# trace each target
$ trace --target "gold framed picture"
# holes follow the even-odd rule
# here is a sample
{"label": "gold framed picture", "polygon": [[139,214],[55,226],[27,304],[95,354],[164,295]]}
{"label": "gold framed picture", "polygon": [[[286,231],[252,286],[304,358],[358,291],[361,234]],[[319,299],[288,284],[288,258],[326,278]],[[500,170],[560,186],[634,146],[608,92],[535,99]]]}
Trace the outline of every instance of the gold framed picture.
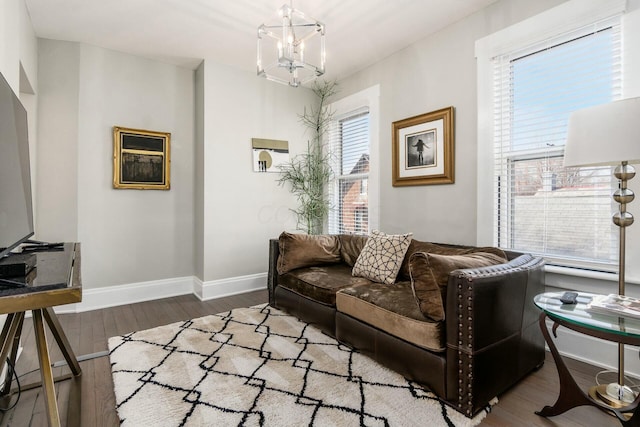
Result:
{"label": "gold framed picture", "polygon": [[454,183],[454,126],[453,107],[448,107],[439,110],[394,122],[392,126],[392,162],[392,186],[404,186]]}
{"label": "gold framed picture", "polygon": [[259,138],[252,138],[253,162],[253,172],[272,172],[281,173],[280,166],[289,162],[289,148],[288,141],[282,140],[265,139]]}
{"label": "gold framed picture", "polygon": [[143,189],[170,190],[170,133],[119,127],[114,125],[113,132],[114,153],[113,158],[113,187],[117,189]]}

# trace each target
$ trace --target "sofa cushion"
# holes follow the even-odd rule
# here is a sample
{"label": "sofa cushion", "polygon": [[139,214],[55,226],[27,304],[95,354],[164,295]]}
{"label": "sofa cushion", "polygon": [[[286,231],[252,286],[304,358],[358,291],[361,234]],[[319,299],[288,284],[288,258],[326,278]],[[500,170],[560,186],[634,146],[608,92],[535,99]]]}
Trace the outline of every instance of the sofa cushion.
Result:
{"label": "sofa cushion", "polygon": [[404,281],[389,285],[374,283],[368,286],[350,287],[345,288],[338,292],[336,296],[337,310],[352,317],[418,346],[437,352],[444,351],[445,345],[445,339],[444,322],[435,322],[425,318],[416,305],[411,289],[410,282]]}
{"label": "sofa cushion", "polygon": [[295,269],[310,266],[325,264],[337,263],[341,261],[340,252],[340,243],[337,236],[333,235],[315,235],[295,234],[284,232],[279,236],[279,256],[277,266],[278,274],[284,274]]}
{"label": "sofa cushion", "polygon": [[343,263],[311,267],[307,267],[294,270],[278,277],[278,284],[297,293],[319,302],[330,305],[335,306],[336,302],[336,292],[345,287],[371,284],[372,282],[366,279],[352,276],[350,267]]}
{"label": "sofa cushion", "polygon": [[350,266],[353,267],[357,259],[365,245],[367,240],[368,240],[368,236],[362,235],[350,235],[345,234],[339,235],[340,245],[340,252],[342,260]]}
{"label": "sofa cushion", "polygon": [[410,271],[413,294],[420,310],[425,316],[435,321],[445,320],[445,308],[446,290],[450,273],[458,269],[475,268],[501,264],[507,261],[505,257],[501,257],[493,253],[481,252],[459,255],[442,255],[423,252],[415,252],[410,258]]}
{"label": "sofa cushion", "polygon": [[409,261],[414,252],[425,252],[443,255],[459,255],[480,252],[492,253],[501,257],[507,258],[504,251],[495,247],[477,247],[446,245],[442,245],[428,242],[424,242],[413,239],[410,244],[404,259],[398,276],[398,280],[410,280]]}
{"label": "sofa cushion", "polygon": [[390,235],[377,231],[373,231],[364,246],[353,267],[352,276],[360,276],[376,282],[387,284],[393,284],[395,281],[403,260],[412,238],[412,233],[400,235]]}

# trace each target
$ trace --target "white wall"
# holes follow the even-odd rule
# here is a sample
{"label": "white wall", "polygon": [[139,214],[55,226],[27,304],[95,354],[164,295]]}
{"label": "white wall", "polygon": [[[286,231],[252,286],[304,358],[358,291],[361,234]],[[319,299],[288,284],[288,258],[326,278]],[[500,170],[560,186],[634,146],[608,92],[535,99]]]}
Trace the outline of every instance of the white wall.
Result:
{"label": "white wall", "polygon": [[78,44],[69,42],[58,42],[40,39],[38,62],[39,66],[38,121],[38,133],[36,177],[36,237],[41,240],[62,241],[78,241],[78,178],[77,171],[78,165],[79,73],[80,48]]}
{"label": "white wall", "polygon": [[[12,3],[18,2],[18,15],[19,33],[6,40],[18,40],[20,65],[23,72],[21,78],[21,91],[31,93],[37,94],[38,75],[37,74],[37,39],[34,32],[26,5],[23,0],[11,0]],[[23,87],[26,79],[30,87],[33,91],[29,92],[26,87]]]}
{"label": "white wall", "polygon": [[[519,21],[562,2],[562,0],[512,0],[498,2],[389,57],[365,70],[340,81],[341,89],[340,96],[346,96],[373,85],[380,84],[381,125],[380,130],[380,172],[381,198],[380,229],[388,233],[412,231],[416,239],[452,243],[475,244],[476,240],[476,109],[476,66],[474,54],[475,41],[492,32]],[[394,188],[391,184],[391,150],[392,122],[449,106],[455,107],[455,184]]]}
{"label": "white wall", "polygon": [[[194,71],[92,46],[40,39],[40,132],[38,196],[38,238],[50,241],[81,241],[84,290],[110,286],[189,276],[193,274],[194,240]],[[116,126],[171,132],[171,191],[116,190],[112,188],[113,143],[112,128]]]}
{"label": "white wall", "polygon": [[20,28],[21,4],[24,3],[20,0],[8,0],[0,2],[0,71],[13,89],[18,94],[19,84],[20,38],[21,34]]}
{"label": "white wall", "polygon": [[[295,89],[259,79],[255,75],[207,60],[196,72],[166,64],[88,45],[50,40],[39,40],[40,102],[38,180],[38,239],[52,241],[81,241],[84,297],[81,310],[193,291],[202,298],[266,286],[269,238],[276,237],[284,229],[295,230],[295,219],[290,210],[297,204],[288,189],[277,186],[277,174],[253,172],[251,142],[253,137],[289,140],[292,156],[306,149],[306,136],[298,118],[304,107],[315,102],[312,92],[304,88]],[[113,125],[171,132],[171,191],[116,190],[112,189],[112,129]]]}
{"label": "white wall", "polygon": [[0,71],[16,93],[20,93],[20,65],[24,68],[25,74],[33,88],[37,88],[37,42],[26,6],[23,0],[3,0],[0,4]]}
{"label": "white wall", "polygon": [[293,88],[257,78],[254,73],[244,72],[206,59],[203,67],[197,73],[203,72],[204,90],[204,157],[204,177],[198,177],[204,184],[203,253],[203,277],[199,278],[206,282],[266,272],[268,260],[268,238],[277,237],[282,230],[295,230],[295,219],[289,209],[297,206],[288,188],[279,187],[276,182],[278,174],[252,172],[251,138],[279,139],[288,141],[291,156],[301,153],[307,146],[304,128],[299,122],[298,115],[302,113],[304,106],[315,102],[315,97],[309,89]]}
{"label": "white wall", "polygon": [[[83,246],[83,273],[85,286],[96,287],[193,275],[194,149],[194,71],[88,45],[81,45],[78,158],[78,238]],[[171,133],[170,150],[170,191],[148,190],[113,189],[113,150],[112,129],[114,125],[139,129],[145,129]]]}
{"label": "white wall", "polygon": [[194,275],[200,279],[204,279],[204,229],[205,222],[204,199],[204,172],[205,168],[204,159],[204,127],[205,123],[204,112],[204,99],[205,95],[204,76],[204,62],[202,62],[196,71],[195,76],[195,155],[194,169],[195,183],[194,193],[195,197],[194,214],[194,228],[195,232],[194,241]]}
{"label": "white wall", "polygon": [[[259,174],[252,171],[251,137],[289,140],[292,156],[306,148],[306,140],[297,115],[315,100],[310,90],[286,87],[259,79],[252,74],[206,60],[197,72],[97,47],[68,42],[40,40],[40,144],[38,192],[38,239],[54,241],[76,240],[82,242],[82,263],[85,300],[82,309],[166,296],[171,292],[188,293],[192,282],[197,295],[203,297],[244,290],[241,278],[254,275],[251,286],[265,287],[266,282],[262,276],[267,269],[269,238],[275,237],[284,229],[294,230],[296,222],[290,210],[296,203],[288,190],[277,185],[277,174]],[[171,132],[171,191],[113,190],[112,185],[112,129],[114,125]],[[197,284],[208,288],[207,292],[198,291]]]}

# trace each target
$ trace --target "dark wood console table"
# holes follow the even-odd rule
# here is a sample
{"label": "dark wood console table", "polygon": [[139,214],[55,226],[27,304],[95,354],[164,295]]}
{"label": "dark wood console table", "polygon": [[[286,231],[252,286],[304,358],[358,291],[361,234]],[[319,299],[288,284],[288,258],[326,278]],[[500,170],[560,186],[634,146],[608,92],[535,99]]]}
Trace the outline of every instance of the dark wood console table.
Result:
{"label": "dark wood console table", "polygon": [[595,294],[580,293],[577,304],[573,305],[561,304],[560,297],[564,292],[551,292],[538,295],[533,299],[535,303],[542,311],[539,320],[540,327],[555,362],[558,373],[560,385],[559,395],[553,406],[546,406],[536,413],[541,416],[546,417],[556,416],[576,407],[585,405],[594,406],[617,417],[623,426],[640,426],[640,395],[630,404],[621,408],[612,407],[600,400],[595,392],[595,385],[586,393],[578,386],[564,362],[547,328],[546,319],[553,321],[552,332],[557,339],[556,331],[558,327],[562,326],[580,333],[612,342],[640,346],[640,320],[607,314],[594,313],[586,310],[587,304]]}
{"label": "dark wood console table", "polygon": [[[81,368],[53,309],[54,306],[80,302],[82,298],[82,290],[80,268],[80,243],[66,243],[60,248],[46,251],[36,252],[37,260],[35,269],[24,278],[19,278],[27,285],[23,287],[0,287],[0,314],[8,314],[0,336],[0,370],[5,366],[7,358],[15,365],[26,310],[32,311],[34,330],[49,426],[61,426],[54,385],[54,381],[71,378],[70,374],[54,380],[44,326],[45,321],[71,370],[72,374],[77,377],[81,374]],[[10,397],[12,377],[8,371],[0,397]],[[70,409],[69,416],[79,420],[78,414],[72,414]],[[76,420],[67,425],[77,424]]]}

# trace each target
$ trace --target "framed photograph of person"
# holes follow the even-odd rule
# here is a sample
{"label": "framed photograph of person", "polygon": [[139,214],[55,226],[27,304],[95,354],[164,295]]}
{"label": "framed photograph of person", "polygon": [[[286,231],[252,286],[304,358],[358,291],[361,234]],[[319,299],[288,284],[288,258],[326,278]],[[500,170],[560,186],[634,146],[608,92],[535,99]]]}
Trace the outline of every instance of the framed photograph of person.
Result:
{"label": "framed photograph of person", "polygon": [[170,133],[126,128],[114,126],[113,131],[114,154],[113,163],[113,187],[117,189],[147,189],[170,190]]}
{"label": "framed photograph of person", "polygon": [[454,183],[454,107],[447,107],[439,110],[394,122],[392,126],[392,156],[393,160],[392,171],[393,186],[403,186]]}

